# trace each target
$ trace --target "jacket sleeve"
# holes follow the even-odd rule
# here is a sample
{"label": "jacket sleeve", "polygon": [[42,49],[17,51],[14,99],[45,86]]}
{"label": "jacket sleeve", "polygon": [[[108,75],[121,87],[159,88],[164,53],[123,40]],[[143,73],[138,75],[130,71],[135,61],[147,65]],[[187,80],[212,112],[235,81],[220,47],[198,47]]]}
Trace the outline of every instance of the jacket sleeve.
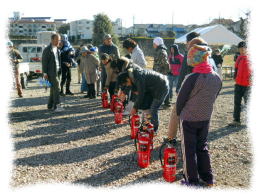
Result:
{"label": "jacket sleeve", "polygon": [[42,72],[47,74],[48,72],[48,67],[49,59],[50,55],[49,57],[47,48],[45,48],[42,54]]}
{"label": "jacket sleeve", "polygon": [[144,56],[141,52],[138,52],[136,55],[135,63],[142,67],[144,67],[148,64],[147,63]]}
{"label": "jacket sleeve", "polygon": [[168,61],[167,52],[164,50],[165,51],[161,52],[161,59],[162,61],[161,62],[164,67],[165,73],[169,73],[170,71],[170,66]]}
{"label": "jacket sleeve", "polygon": [[139,109],[140,108],[142,103],[143,103],[144,98],[145,86],[145,80],[141,78],[139,80],[138,78],[135,82],[135,85],[137,89],[138,94],[135,102],[133,107],[136,109]]}
{"label": "jacket sleeve", "polygon": [[187,101],[189,100],[190,94],[194,87],[197,79],[199,75],[200,74],[194,74],[189,76],[185,79],[183,84],[178,95],[176,103],[176,109],[177,115],[178,117],[181,113],[186,104]]}
{"label": "jacket sleeve", "polygon": [[115,56],[118,60],[120,57],[120,53],[118,47],[114,48],[116,49],[115,54]]}
{"label": "jacket sleeve", "polygon": [[184,57],[180,72],[179,78],[177,84],[176,89],[176,93],[178,93],[182,83],[187,73],[187,55],[184,56],[186,57]]}

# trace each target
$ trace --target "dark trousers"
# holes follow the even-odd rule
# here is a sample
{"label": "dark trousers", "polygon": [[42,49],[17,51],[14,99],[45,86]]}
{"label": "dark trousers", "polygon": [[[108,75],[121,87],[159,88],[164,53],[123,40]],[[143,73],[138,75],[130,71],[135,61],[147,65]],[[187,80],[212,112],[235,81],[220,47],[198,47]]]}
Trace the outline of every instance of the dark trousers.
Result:
{"label": "dark trousers", "polygon": [[62,67],[61,71],[62,75],[60,87],[61,87],[61,91],[63,92],[63,87],[66,81],[66,92],[69,92],[70,91],[71,75],[71,69],[67,67]]}
{"label": "dark trousers", "polygon": [[60,104],[59,87],[58,77],[49,77],[48,79],[51,85],[50,90],[50,94],[48,102],[48,108],[50,109],[52,108],[56,109],[56,105],[59,104]]}
{"label": "dark trousers", "polygon": [[199,181],[199,177],[204,181],[208,183],[213,183],[213,176],[210,161],[210,157],[208,151],[208,146],[207,139],[209,127],[209,121],[202,121],[196,122],[186,121],[182,121],[182,136],[181,140],[183,160],[183,171],[185,180],[191,183],[196,183]]}
{"label": "dark trousers", "polygon": [[110,96],[110,100],[112,100],[112,95],[113,97],[116,85],[116,82],[110,82],[109,89],[108,88]]}
{"label": "dark trousers", "polygon": [[234,95],[234,111],[233,115],[234,121],[240,122],[241,107],[242,97],[244,100],[245,105],[247,105],[249,93],[250,93],[250,87],[241,86],[236,84],[235,86]]}
{"label": "dark trousers", "polygon": [[101,85],[102,91],[105,86],[107,76],[106,71],[104,65],[102,65],[101,72]]}

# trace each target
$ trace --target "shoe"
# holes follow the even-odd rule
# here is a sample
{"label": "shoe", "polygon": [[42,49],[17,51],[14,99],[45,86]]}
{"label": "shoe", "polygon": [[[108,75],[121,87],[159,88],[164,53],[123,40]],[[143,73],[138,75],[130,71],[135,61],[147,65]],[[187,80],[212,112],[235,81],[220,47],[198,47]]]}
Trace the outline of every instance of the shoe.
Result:
{"label": "shoe", "polygon": [[233,126],[234,127],[241,126],[241,122],[239,121],[235,121],[235,120],[231,123],[227,125],[229,126]]}
{"label": "shoe", "polygon": [[49,110],[53,109],[53,106],[47,105],[47,109]]}
{"label": "shoe", "polygon": [[60,95],[61,96],[65,96],[65,95],[61,90]]}
{"label": "shoe", "polygon": [[17,95],[21,98],[24,96],[21,94]]}
{"label": "shoe", "polygon": [[67,90],[66,95],[73,95],[75,94],[70,91],[68,91]]}
{"label": "shoe", "polygon": [[179,184],[191,187],[200,187],[201,185],[197,182],[189,182],[184,179],[180,181],[182,182]]}
{"label": "shoe", "polygon": [[59,105],[57,105],[55,109],[52,111],[56,112],[60,112],[65,111],[65,109]]}
{"label": "shoe", "polygon": [[215,186],[214,183],[215,182],[210,181],[212,182],[207,182],[201,179],[199,179],[199,182],[201,186],[210,188]]}

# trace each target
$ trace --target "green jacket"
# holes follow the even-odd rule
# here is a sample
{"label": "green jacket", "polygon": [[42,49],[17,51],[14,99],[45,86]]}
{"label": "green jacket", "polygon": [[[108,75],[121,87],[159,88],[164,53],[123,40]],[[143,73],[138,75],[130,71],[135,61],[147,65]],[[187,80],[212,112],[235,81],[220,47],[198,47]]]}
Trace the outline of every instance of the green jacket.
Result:
{"label": "green jacket", "polygon": [[161,45],[157,47],[155,52],[154,59],[154,63],[153,70],[165,75],[167,75],[170,71],[170,66],[168,60],[168,56],[166,50],[168,49],[163,45]]}

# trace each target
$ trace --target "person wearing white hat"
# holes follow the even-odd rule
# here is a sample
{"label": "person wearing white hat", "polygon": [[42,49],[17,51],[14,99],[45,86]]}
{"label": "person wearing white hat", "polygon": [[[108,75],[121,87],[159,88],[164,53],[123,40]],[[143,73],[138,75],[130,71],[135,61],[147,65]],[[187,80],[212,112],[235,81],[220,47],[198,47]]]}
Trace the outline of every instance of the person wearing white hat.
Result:
{"label": "person wearing white hat", "polygon": [[9,50],[9,58],[12,64],[13,71],[15,76],[15,81],[18,94],[19,97],[23,97],[22,87],[20,81],[20,79],[19,64],[22,60],[22,57],[18,50],[14,49],[13,44],[11,41],[8,41],[7,44],[7,46]]}
{"label": "person wearing white hat", "polygon": [[[171,74],[169,61],[168,60],[167,49],[162,38],[160,37],[155,37],[153,41],[153,47],[155,48],[154,63],[153,70],[158,72],[166,76],[169,74]],[[166,108],[170,107],[170,102],[168,101],[170,100],[164,102],[165,109]]]}

